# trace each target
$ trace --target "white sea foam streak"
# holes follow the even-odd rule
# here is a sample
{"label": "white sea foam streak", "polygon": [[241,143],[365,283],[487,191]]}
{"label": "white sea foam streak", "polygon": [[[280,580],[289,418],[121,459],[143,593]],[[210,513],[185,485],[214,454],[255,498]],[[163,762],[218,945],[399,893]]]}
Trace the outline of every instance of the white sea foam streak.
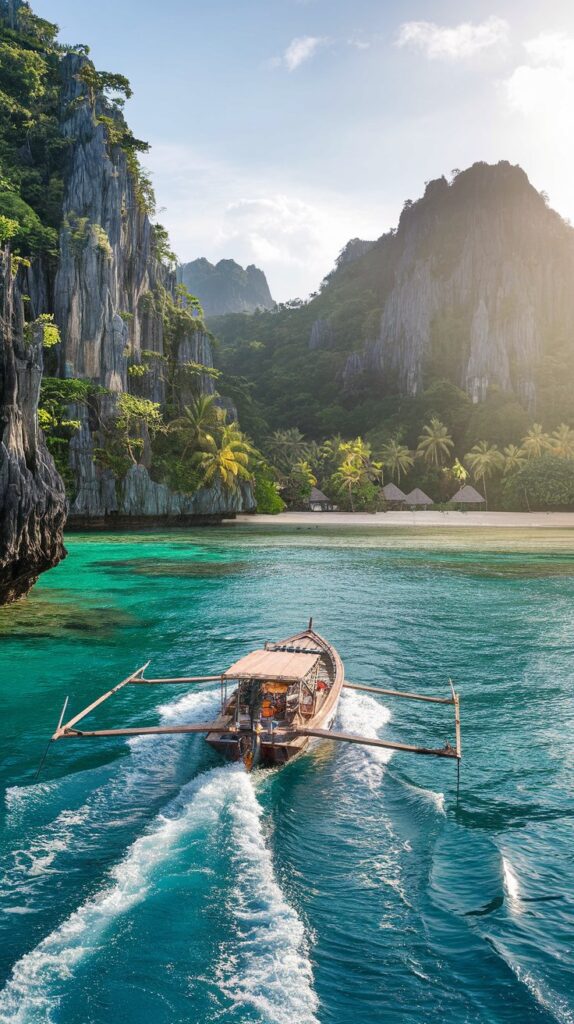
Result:
{"label": "white sea foam streak", "polygon": [[230,804],[232,869],[236,882],[229,901],[229,912],[233,927],[233,937],[225,946],[216,969],[221,991],[236,1005],[244,1005],[259,1013],[268,1024],[317,1024],[318,1001],[313,988],[312,968],[309,960],[304,926],[295,910],[290,906],[275,877],[271,855],[265,843],[261,822],[261,809],[254,792],[251,778],[242,773],[234,776],[235,798]]}
{"label": "white sea foam streak", "polygon": [[[294,909],[289,905],[274,876],[271,856],[266,847],[260,819],[261,811],[250,780],[239,766],[226,766],[210,770],[185,785],[145,834],[136,840],[111,873],[111,883],[71,914],[65,921],[15,964],[9,981],[0,996],[0,1024],[49,1024],[56,1021],[59,1003],[73,981],[74,970],[81,960],[102,948],[104,932],[123,914],[147,897],[158,871],[195,829],[213,828],[226,811],[231,821],[231,853],[236,881],[229,901],[231,915],[236,925],[234,947],[216,970],[222,994],[235,1003],[244,1003],[261,1010],[272,1024],[296,1020],[301,1024],[316,1024],[317,1001],[312,984],[312,972],[307,954],[304,928]],[[189,697],[162,709],[162,718],[167,720],[190,715]],[[134,753],[144,746],[147,756],[151,755],[148,741],[133,740]]]}

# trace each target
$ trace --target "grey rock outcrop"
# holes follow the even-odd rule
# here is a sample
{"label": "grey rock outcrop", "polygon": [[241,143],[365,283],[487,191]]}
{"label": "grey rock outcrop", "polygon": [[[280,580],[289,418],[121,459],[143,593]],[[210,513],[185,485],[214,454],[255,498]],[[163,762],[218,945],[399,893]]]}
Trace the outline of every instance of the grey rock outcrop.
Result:
{"label": "grey rock outcrop", "polygon": [[[74,516],[98,518],[111,515],[147,515],[176,514],[173,510],[189,501],[181,495],[170,495],[167,488],[149,479],[149,439],[144,435],[143,466],[132,468],[123,483],[93,457],[101,442],[101,428],[116,412],[117,397],[126,391],[161,404],[166,401],[166,370],[167,344],[162,313],[162,294],[173,293],[176,281],[156,257],[154,232],[122,147],[110,143],[106,125],[98,122],[98,116],[117,116],[102,97],[92,100],[80,74],[87,58],[71,53],[62,60],[62,91],[63,133],[70,141],[69,168],[65,183],[58,269],[54,285],[54,312],[62,337],[60,360],[62,376],[88,379],[112,393],[98,398],[96,412],[80,405],[72,412],[82,425],[70,442],[70,461],[77,485],[70,512]],[[209,373],[197,373],[197,366],[214,367],[209,335],[199,326],[172,340],[170,356],[179,368],[176,393],[169,396],[181,408],[190,402],[194,388],[213,395],[215,383]],[[242,498],[216,494],[212,502],[219,512],[235,511]],[[130,374],[130,367],[146,369],[142,375]]]}
{"label": "grey rock outcrop", "polygon": [[200,299],[206,316],[216,316],[231,313],[252,313],[259,309],[271,309],[274,304],[264,272],[253,265],[243,268],[233,260],[222,260],[214,265],[204,258],[200,258],[181,265],[177,270],[178,281],[184,284],[189,291]]}
{"label": "grey rock outcrop", "polygon": [[42,369],[42,330],[34,332],[30,338],[24,338],[22,307],[8,252],[4,251],[0,259],[0,298],[2,313],[0,332],[0,604],[11,602],[27,594],[40,573],[56,565],[66,555],[63,543],[63,528],[66,516],[66,499],[63,483],[46,448],[42,433],[39,429],[37,412]]}
{"label": "grey rock outcrop", "polygon": [[218,482],[210,488],[202,488],[190,496],[172,492],[166,485],[153,481],[144,466],[132,466],[122,481],[119,504],[117,510],[120,515],[177,518],[191,516],[215,516],[242,511],[252,511],[255,506],[250,486],[245,486],[230,495]]}
{"label": "grey rock outcrop", "polygon": [[330,322],[323,319],[316,319],[312,326],[309,338],[309,350],[314,351],[322,349],[327,349],[332,346],[334,339],[334,334]]}
{"label": "grey rock outcrop", "polygon": [[478,164],[459,174],[450,185],[443,179],[429,183],[423,199],[405,206],[397,233],[386,236],[364,257],[366,270],[372,274],[375,260],[380,268],[380,279],[390,282],[382,294],[379,337],[349,355],[343,376],[348,388],[359,373],[374,372],[383,380],[392,380],[399,392],[415,395],[424,387],[425,375],[436,363],[438,351],[449,349],[450,363],[441,370],[479,402],[493,384],[531,406],[535,396],[534,373],[544,354],[545,341],[558,333],[574,336],[574,297],[571,286],[574,275],[574,230],[551,211],[520,168],[502,162],[495,166]]}

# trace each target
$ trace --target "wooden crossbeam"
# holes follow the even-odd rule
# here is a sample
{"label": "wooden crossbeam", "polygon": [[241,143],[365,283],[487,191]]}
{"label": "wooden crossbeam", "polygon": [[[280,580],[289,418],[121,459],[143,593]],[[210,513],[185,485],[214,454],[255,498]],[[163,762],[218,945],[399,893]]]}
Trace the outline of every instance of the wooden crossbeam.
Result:
{"label": "wooden crossbeam", "polygon": [[56,731],[53,735],[52,739],[56,740],[60,738],[65,731],[70,729],[78,722],[86,716],[97,707],[141,674],[150,665],[149,661],[142,666],[110,690],[105,693],[92,703],[63,725],[59,724]]}
{"label": "wooden crossbeam", "polygon": [[446,698],[429,696],[421,694],[406,692],[359,684],[352,683],[345,681],[342,687],[382,695],[442,704],[455,704],[454,697]]}
{"label": "wooden crossbeam", "polygon": [[166,735],[220,732],[232,732],[234,728],[219,722],[210,722],[208,723],[196,723],[187,725],[183,724],[171,726],[154,726],[146,727],[142,726],[93,730],[77,730],[64,727],[57,738],[84,738],[143,735]]}
{"label": "wooden crossbeam", "polygon": [[129,680],[130,684],[139,685],[174,684],[180,684],[202,682],[210,682],[221,681],[222,676],[220,675],[184,677],[146,678],[142,677]]}
{"label": "wooden crossbeam", "polygon": [[329,730],[306,728],[296,729],[298,735],[303,735],[338,741],[346,742],[418,754],[448,758],[458,758],[457,751],[448,744],[443,748],[427,748],[393,742],[347,733],[336,732]]}

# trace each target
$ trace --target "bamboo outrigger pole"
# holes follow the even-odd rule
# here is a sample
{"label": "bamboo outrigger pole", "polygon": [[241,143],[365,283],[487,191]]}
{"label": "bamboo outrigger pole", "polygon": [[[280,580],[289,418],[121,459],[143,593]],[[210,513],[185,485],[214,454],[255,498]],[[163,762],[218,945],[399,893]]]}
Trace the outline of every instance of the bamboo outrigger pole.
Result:
{"label": "bamboo outrigger pole", "polygon": [[416,754],[458,759],[457,751],[447,742],[443,748],[427,748],[381,740],[377,738],[364,737],[356,734],[337,732],[331,730],[313,729],[304,727],[296,730],[298,734],[333,740],[383,748]]}
{"label": "bamboo outrigger pole", "polygon": [[[110,690],[105,693],[67,722],[62,725],[61,716],[60,721],[52,739],[57,740],[67,733],[78,722],[85,717],[98,706],[108,699],[126,685],[134,680],[143,673],[150,663],[150,660]],[[67,704],[67,700],[64,710]]]}

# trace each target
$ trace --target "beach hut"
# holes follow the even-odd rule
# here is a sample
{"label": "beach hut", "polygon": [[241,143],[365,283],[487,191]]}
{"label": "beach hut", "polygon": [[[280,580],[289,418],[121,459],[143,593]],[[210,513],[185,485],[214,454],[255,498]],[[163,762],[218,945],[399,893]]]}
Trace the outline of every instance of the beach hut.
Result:
{"label": "beach hut", "polygon": [[398,486],[391,482],[382,487],[382,492],[386,502],[391,508],[400,508],[405,506],[405,494]]}
{"label": "beach hut", "polygon": [[333,511],[335,507],[329,498],[321,491],[316,487],[312,487],[308,504],[310,511]]}
{"label": "beach hut", "polygon": [[420,507],[424,508],[434,504],[433,500],[419,488],[414,488],[409,494],[405,496],[405,503],[408,507],[413,508]]}
{"label": "beach hut", "polygon": [[484,507],[486,503],[484,497],[473,487],[467,484],[459,489],[454,496],[450,499],[449,504],[458,506],[461,511],[466,508],[480,509]]}

